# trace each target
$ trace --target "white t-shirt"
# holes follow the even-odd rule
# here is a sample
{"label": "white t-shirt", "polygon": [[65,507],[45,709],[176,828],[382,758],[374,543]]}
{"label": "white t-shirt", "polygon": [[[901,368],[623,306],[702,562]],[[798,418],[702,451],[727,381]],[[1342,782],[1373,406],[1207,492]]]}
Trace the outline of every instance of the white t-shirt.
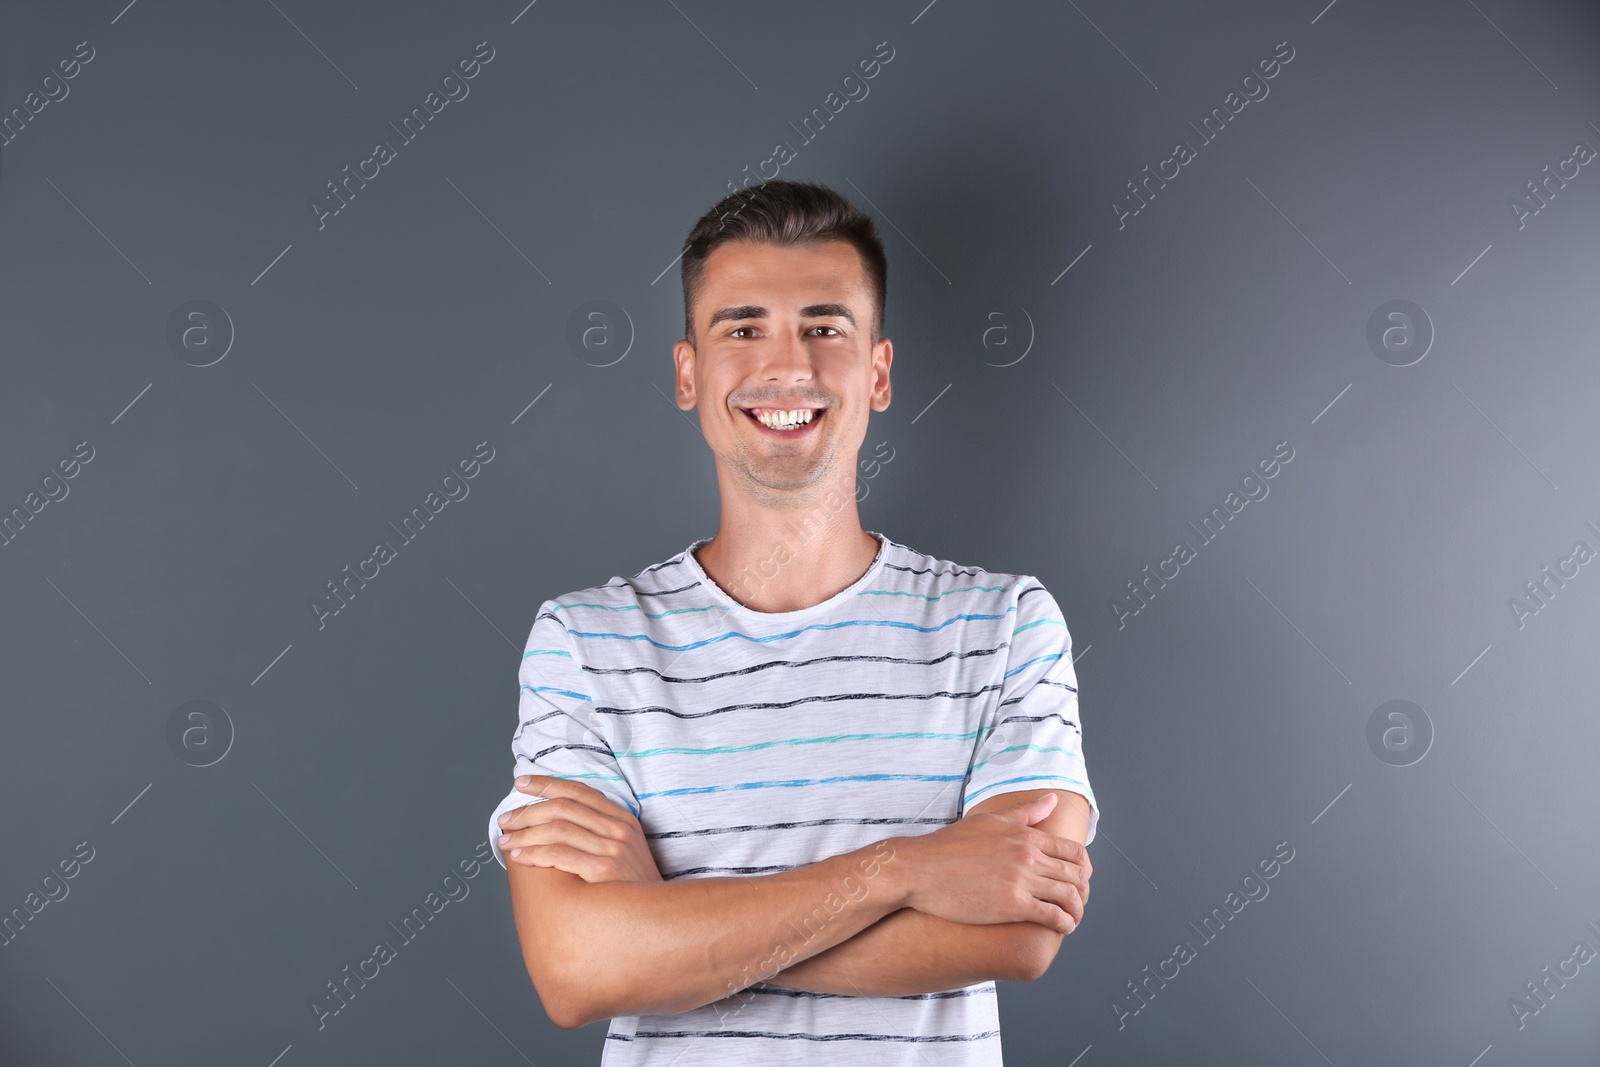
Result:
{"label": "white t-shirt", "polygon": [[[734,601],[708,577],[693,555],[703,538],[665,562],[541,604],[522,660],[514,770],[586,782],[638,816],[664,879],[771,874],[900,836],[926,834],[962,817],[974,803],[1011,791],[1059,787],[1079,793],[1090,802],[1089,842],[1100,819],[1084,763],[1069,631],[1054,599],[1035,577],[991,572],[928,557],[873,531],[881,550],[862,578],[822,603],[793,612],[759,613]],[[852,1064],[990,1065],[1002,1063],[995,985],[988,981],[945,992],[896,997],[861,997],[790,990],[757,983],[722,1000],[677,1015],[620,1017],[611,1020],[601,1067],[681,1064]],[[537,799],[512,788],[490,816],[490,843],[501,834],[495,818]]]}

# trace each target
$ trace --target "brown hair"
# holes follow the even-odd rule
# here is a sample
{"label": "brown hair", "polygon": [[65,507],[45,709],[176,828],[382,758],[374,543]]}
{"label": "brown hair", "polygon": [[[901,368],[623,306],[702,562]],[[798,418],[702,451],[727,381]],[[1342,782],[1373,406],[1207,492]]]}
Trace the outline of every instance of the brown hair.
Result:
{"label": "brown hair", "polygon": [[881,339],[886,299],[887,262],[882,243],[872,219],[839,193],[816,182],[773,179],[725,197],[698,219],[686,239],[681,260],[681,274],[685,313],[685,337],[693,344],[695,338],[692,307],[700,286],[705,260],[716,247],[728,241],[745,240],[782,245],[797,245],[832,240],[844,240],[856,248],[873,295],[872,343]]}

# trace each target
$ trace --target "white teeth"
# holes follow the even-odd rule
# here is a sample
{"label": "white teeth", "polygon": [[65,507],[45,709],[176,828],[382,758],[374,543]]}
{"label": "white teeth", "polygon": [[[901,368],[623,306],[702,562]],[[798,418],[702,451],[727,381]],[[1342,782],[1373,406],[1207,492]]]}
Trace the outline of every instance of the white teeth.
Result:
{"label": "white teeth", "polygon": [[791,411],[783,411],[775,413],[764,413],[757,416],[758,420],[768,427],[778,429],[785,429],[808,423],[814,418],[814,412],[810,409],[798,409]]}

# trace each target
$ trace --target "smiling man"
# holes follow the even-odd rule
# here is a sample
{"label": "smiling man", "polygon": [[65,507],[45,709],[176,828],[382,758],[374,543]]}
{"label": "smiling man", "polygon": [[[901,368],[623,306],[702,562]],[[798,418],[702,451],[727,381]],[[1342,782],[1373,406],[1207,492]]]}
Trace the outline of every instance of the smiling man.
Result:
{"label": "smiling man", "polygon": [[868,1063],[1001,1064],[995,981],[1039,978],[1082,918],[1092,869],[1085,850],[1099,818],[1083,757],[1070,636],[1058,605],[1037,579],[934,559],[859,524],[855,467],[871,413],[889,407],[892,343],[882,335],[887,265],[873,222],[837,193],[814,183],[771,181],[725,199],[695,223],[681,257],[687,335],[674,346],[678,406],[696,410],[716,462],[721,514],[717,533],[638,573],[543,602],[522,658],[514,787],[492,813],[488,831],[507,870],[524,963],[548,1015],[563,1028],[610,1018],[602,1065]]}

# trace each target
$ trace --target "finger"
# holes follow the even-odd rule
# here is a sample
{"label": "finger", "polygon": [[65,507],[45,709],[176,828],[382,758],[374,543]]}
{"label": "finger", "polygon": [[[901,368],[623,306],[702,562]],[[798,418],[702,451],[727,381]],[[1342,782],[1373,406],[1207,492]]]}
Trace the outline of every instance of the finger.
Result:
{"label": "finger", "polygon": [[523,777],[527,779],[526,783],[514,784],[517,791],[548,799],[565,798],[574,800],[608,814],[620,813],[621,817],[637,823],[637,819],[631,810],[600,790],[581,782],[545,775],[519,775],[518,783]]}
{"label": "finger", "polygon": [[[1009,823],[1029,825],[1043,818],[1053,809],[1055,802],[1055,793],[1046,793],[1037,797],[1015,803],[1008,806],[974,815],[970,813],[963,818],[991,817]],[[1051,798],[1049,803],[1045,803],[1045,797]]]}
{"label": "finger", "polygon": [[1075,884],[1039,877],[1035,877],[1028,885],[1029,890],[1039,901],[1051,904],[1071,917],[1074,927],[1081,921],[1084,911],[1082,898]]}
{"label": "finger", "polygon": [[525,866],[536,866],[557,868],[578,876],[586,881],[602,880],[606,861],[583,851],[561,843],[548,843],[518,847],[508,852],[508,858]]}
{"label": "finger", "polygon": [[1055,904],[1041,900],[1035,900],[1026,919],[1048,928],[1062,935],[1070,934],[1075,929],[1077,924],[1074,917]]}
{"label": "finger", "polygon": [[606,813],[600,812],[578,800],[563,797],[539,801],[532,800],[527,804],[503,813],[495,820],[502,828],[509,829],[535,825],[546,822],[565,820],[588,826],[598,831],[608,822],[615,823]]}
{"label": "finger", "polygon": [[504,832],[496,840],[497,846],[503,849],[532,846],[537,844],[554,843],[564,844],[594,855],[606,857],[618,854],[622,845],[613,839],[596,834],[587,828],[565,820],[556,820]]}
{"label": "finger", "polygon": [[1059,802],[1059,798],[1055,792],[1048,792],[1020,806],[1026,823],[1031,825],[1040,821],[1050,814]]}
{"label": "finger", "polygon": [[528,804],[505,814],[498,822],[502,829],[509,830],[555,821],[569,821],[585,827],[596,834],[620,840],[626,837],[630,830],[615,816],[618,810],[612,804],[609,811],[598,810],[575,798],[561,797]]}
{"label": "finger", "polygon": [[1039,856],[1034,859],[1033,868],[1034,872],[1056,881],[1068,882],[1078,887],[1081,894],[1087,891],[1088,877],[1081,866],[1070,861],[1047,856]]}
{"label": "finger", "polygon": [[1084,866],[1088,865],[1088,856],[1085,845],[1069,838],[1062,837],[1039,830],[1031,842],[1038,849],[1048,855]]}
{"label": "finger", "polygon": [[1035,895],[1053,902],[1074,913],[1076,918],[1081,918],[1083,900],[1081,884],[1075,880],[1051,878],[1041,874],[1035,874],[1029,885]]}
{"label": "finger", "polygon": [[[605,798],[603,793],[584,783],[574,780],[547,775],[532,774],[519,776],[514,785],[518,791],[546,798],[567,797],[580,800],[593,797]],[[523,784],[523,777],[528,780]]]}
{"label": "finger", "polygon": [[1048,928],[1060,935],[1067,935],[1075,931],[1079,924],[1079,918],[1052,902],[1048,901],[1034,900],[1023,918]]}

